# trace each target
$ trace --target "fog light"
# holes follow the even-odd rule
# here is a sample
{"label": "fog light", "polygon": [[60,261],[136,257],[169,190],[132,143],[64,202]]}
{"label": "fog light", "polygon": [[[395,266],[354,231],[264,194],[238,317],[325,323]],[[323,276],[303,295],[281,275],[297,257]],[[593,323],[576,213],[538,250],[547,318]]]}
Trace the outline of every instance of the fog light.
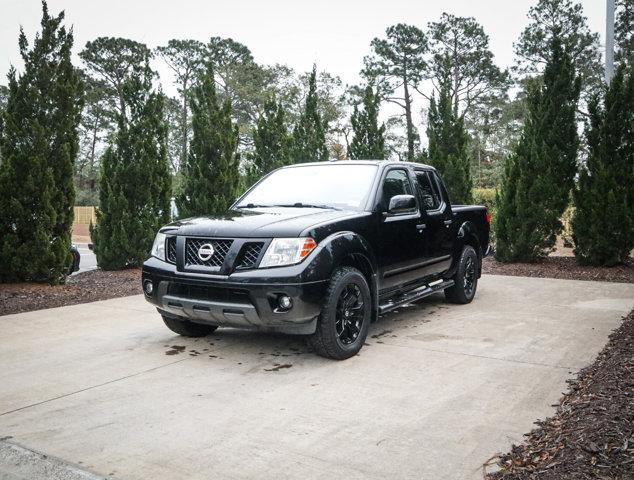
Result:
{"label": "fog light", "polygon": [[153,285],[151,281],[146,281],[145,284],[144,288],[145,292],[147,295],[151,295],[153,292]]}
{"label": "fog light", "polygon": [[278,303],[280,308],[284,310],[289,310],[292,306],[292,300],[289,296],[283,295],[278,298]]}

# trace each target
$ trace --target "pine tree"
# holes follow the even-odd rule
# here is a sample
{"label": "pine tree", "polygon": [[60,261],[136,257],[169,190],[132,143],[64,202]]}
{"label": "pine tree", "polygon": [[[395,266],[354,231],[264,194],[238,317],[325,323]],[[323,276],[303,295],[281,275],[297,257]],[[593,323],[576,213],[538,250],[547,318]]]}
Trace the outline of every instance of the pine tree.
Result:
{"label": "pine tree", "polygon": [[316,68],[315,65],[309,78],[309,89],[304,109],[293,132],[293,158],[295,163],[322,161],[328,160],[328,150],[325,138],[325,133],[327,126],[319,113],[316,80]]}
{"label": "pine tree", "polygon": [[464,126],[464,118],[457,113],[457,105],[453,102],[451,92],[451,73],[449,60],[446,56],[443,62],[443,72],[439,81],[441,87],[438,100],[433,96],[430,102],[427,131],[428,141],[428,150],[427,155],[429,163],[436,168],[442,177],[452,202],[456,204],[467,204],[472,202],[472,194],[473,182],[471,177],[468,145],[469,139]]}
{"label": "pine tree", "polygon": [[292,138],[289,133],[286,121],[286,112],[281,102],[277,102],[274,96],[265,101],[262,113],[257,121],[253,136],[255,150],[252,161],[247,173],[247,182],[250,186],[263,176],[280,167],[291,163],[291,144]]}
{"label": "pine tree", "polygon": [[3,157],[0,166],[0,281],[46,281],[52,283],[62,282],[68,272],[70,261],[70,249],[74,199],[73,175],[74,163],[78,150],[78,131],[82,102],[82,84],[77,71],[70,62],[74,35],[62,25],[64,12],[54,17],[49,15],[47,4],[43,2],[42,30],[36,36],[31,49],[22,29],[19,38],[19,46],[24,65],[23,73],[19,77],[13,67],[9,74],[9,91],[6,109],[3,115],[3,129],[0,145]]}
{"label": "pine tree", "polygon": [[581,82],[576,75],[572,59],[556,34],[551,43],[550,60],[545,69],[543,79],[536,79],[529,82],[526,101],[527,109],[525,122],[519,143],[507,160],[501,184],[496,197],[498,208],[495,223],[497,244],[495,257],[502,261],[536,261],[547,255],[554,245],[562,226],[560,219],[568,204],[576,170],[576,158],[579,142],[575,117]]}
{"label": "pine tree", "polygon": [[188,109],[190,98],[190,84],[195,78],[203,63],[203,59],[205,55],[205,47],[203,43],[196,40],[186,40],[170,39],[166,46],[157,47],[157,51],[172,71],[174,75],[180,97],[179,115],[177,128],[179,135],[177,147],[178,151],[178,160],[173,163],[177,166],[185,163],[187,158],[187,151],[189,132],[189,120]]}
{"label": "pine tree", "polygon": [[428,65],[425,57],[429,50],[428,40],[426,34],[416,26],[400,23],[387,28],[385,38],[374,38],[371,42],[372,54],[364,58],[364,68],[361,73],[367,80],[375,83],[380,89],[383,98],[403,109],[407,151],[406,158],[410,161],[414,160],[419,139],[419,135],[415,126],[412,92],[416,90],[428,71]]}
{"label": "pine tree", "polygon": [[586,135],[588,147],[588,156],[586,168],[582,169],[577,188],[574,192],[575,208],[572,222],[575,257],[583,264],[612,266],[625,261],[634,247],[634,66],[622,64],[617,70],[601,102],[597,96],[589,105],[589,121],[586,125]]}
{"label": "pine tree", "polygon": [[385,141],[385,126],[383,123],[379,128],[378,119],[380,100],[378,92],[374,92],[372,86],[367,86],[364,92],[363,103],[363,110],[359,110],[356,104],[351,119],[351,123],[353,131],[353,138],[348,149],[348,154],[351,159],[374,159],[378,160],[386,158]]}
{"label": "pine tree", "polygon": [[148,257],[154,237],[159,228],[169,221],[171,182],[167,157],[166,138],[166,127],[164,119],[164,97],[162,93],[154,91],[152,87],[153,74],[150,68],[148,54],[136,72],[130,74],[121,82],[126,115],[119,112],[117,116],[118,129],[101,160],[100,183],[100,207],[97,213],[97,224],[90,230],[99,267],[106,270],[114,270],[138,266]]}
{"label": "pine tree", "polygon": [[189,149],[187,161],[183,167],[182,192],[176,197],[180,216],[185,217],[201,215],[215,215],[225,213],[237,196],[240,179],[239,168],[239,158],[236,152],[238,143],[238,128],[232,122],[232,108],[228,99],[219,107],[216,94],[214,76],[211,65],[207,65],[205,72],[201,76],[193,90],[191,103],[193,136]]}
{"label": "pine tree", "polygon": [[585,98],[602,84],[603,72],[600,36],[590,28],[582,3],[576,0],[537,0],[529,9],[527,16],[528,23],[513,46],[515,51],[516,65],[512,68],[519,77],[541,75],[544,71],[545,66],[552,61],[552,42],[556,36],[572,59],[575,69],[580,79]]}

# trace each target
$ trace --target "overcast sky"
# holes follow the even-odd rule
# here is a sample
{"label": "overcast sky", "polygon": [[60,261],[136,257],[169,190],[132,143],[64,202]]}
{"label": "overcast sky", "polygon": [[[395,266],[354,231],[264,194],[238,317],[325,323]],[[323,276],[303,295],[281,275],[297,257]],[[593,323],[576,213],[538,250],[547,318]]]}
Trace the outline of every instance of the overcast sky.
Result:
{"label": "overcast sky", "polygon": [[[424,29],[428,22],[437,20],[443,11],[457,15],[475,17],[489,36],[496,62],[503,67],[513,63],[513,43],[527,23],[526,12],[537,0],[445,0],[441,1],[409,0],[235,0],[228,1],[202,0],[48,0],[49,8],[52,14],[65,9],[67,22],[75,27],[75,55],[82,49],[86,42],[99,36],[120,36],[143,42],[153,48],[173,38],[207,40],[211,36],[230,37],[247,45],[258,62],[266,64],[285,63],[299,71],[307,71],[315,61],[319,68],[340,76],[345,83],[352,84],[358,82],[363,56],[368,54],[370,39],[384,34],[386,27],[401,22],[417,25]],[[0,84],[6,84],[6,74],[10,64],[21,67],[17,42],[19,26],[23,26],[30,40],[38,27],[41,16],[40,0],[0,0]],[[604,38],[605,0],[582,0],[582,4],[591,28]],[[164,86],[168,93],[175,93],[168,84]],[[157,64],[156,68],[164,75],[165,70]]]}

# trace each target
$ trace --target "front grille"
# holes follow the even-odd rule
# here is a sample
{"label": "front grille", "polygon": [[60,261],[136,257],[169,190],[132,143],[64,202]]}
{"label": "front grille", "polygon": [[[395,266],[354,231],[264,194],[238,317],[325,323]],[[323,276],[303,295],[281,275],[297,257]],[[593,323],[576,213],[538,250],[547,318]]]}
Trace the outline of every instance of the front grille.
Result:
{"label": "front grille", "polygon": [[264,243],[262,242],[253,242],[247,243],[243,246],[242,252],[236,265],[236,269],[245,269],[252,268],[256,265],[263,247]]}
{"label": "front grille", "polygon": [[251,301],[247,290],[222,288],[217,287],[192,285],[184,283],[174,282],[170,282],[167,290],[167,294],[189,299],[208,301],[214,301],[232,303],[246,303],[250,305]]}
{"label": "front grille", "polygon": [[166,253],[167,261],[174,264],[176,263],[176,238],[175,236],[171,236],[166,238]]}
{"label": "front grille", "polygon": [[[198,238],[187,238],[185,242],[185,266],[197,266],[217,268],[219,269],[222,265],[229,250],[234,240],[222,240]],[[206,244],[211,244],[214,250],[213,254],[208,260],[203,260],[199,257],[198,252],[201,246]]]}

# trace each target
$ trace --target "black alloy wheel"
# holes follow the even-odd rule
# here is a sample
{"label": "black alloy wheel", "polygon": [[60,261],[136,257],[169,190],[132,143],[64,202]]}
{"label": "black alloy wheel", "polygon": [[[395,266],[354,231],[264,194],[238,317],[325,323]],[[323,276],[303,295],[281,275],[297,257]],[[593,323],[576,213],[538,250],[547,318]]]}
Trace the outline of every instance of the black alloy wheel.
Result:
{"label": "black alloy wheel", "polygon": [[465,293],[466,297],[472,298],[474,292],[476,280],[476,268],[475,263],[473,257],[468,256],[466,260],[465,265],[463,280],[463,286]]}
{"label": "black alloy wheel", "polygon": [[364,319],[364,300],[359,286],[354,283],[348,283],[341,291],[337,307],[335,326],[339,341],[346,346],[353,344],[357,339],[363,325]]}
{"label": "black alloy wheel", "polygon": [[474,248],[467,244],[462,251],[458,263],[455,274],[451,279],[455,281],[453,286],[445,290],[445,297],[450,303],[465,304],[470,303],[473,299],[475,295],[477,287],[479,270],[478,256]]}
{"label": "black alloy wheel", "polygon": [[308,337],[309,342],[316,353],[324,357],[340,360],[349,358],[357,354],[362,347],[367,336],[371,317],[372,302],[371,295],[367,280],[360,271],[352,267],[343,267],[336,270],[332,276],[324,300],[321,313],[318,319],[315,333]]}

